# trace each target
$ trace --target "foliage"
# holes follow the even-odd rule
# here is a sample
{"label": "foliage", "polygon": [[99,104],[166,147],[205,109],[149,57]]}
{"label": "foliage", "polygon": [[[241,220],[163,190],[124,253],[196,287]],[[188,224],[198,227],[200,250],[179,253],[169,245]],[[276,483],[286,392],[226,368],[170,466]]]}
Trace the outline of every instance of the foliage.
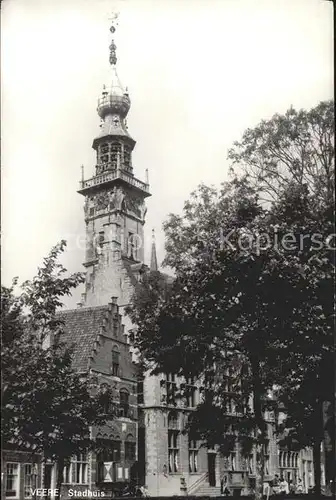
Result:
{"label": "foliage", "polygon": [[11,288],[2,287],[1,310],[2,336],[2,369],[3,373],[2,394],[2,441],[4,446],[41,453],[46,457],[57,461],[59,473],[58,483],[60,485],[64,462],[74,454],[88,449],[94,445],[89,434],[89,426],[104,422],[102,395],[93,393],[86,377],[75,372],[72,367],[71,349],[62,342],[62,321],[57,312],[62,297],[71,293],[71,290],[84,280],[80,273],[69,276],[64,275],[66,271],[57,261],[60,253],[64,250],[65,242],[63,241],[53,248],[39,269],[37,276],[23,284],[23,292],[17,297],[14,293],[15,280]]}
{"label": "foliage", "polygon": [[254,129],[247,129],[243,135],[242,140],[235,142],[229,153],[229,157],[232,161],[236,172],[246,174],[249,182],[270,199],[276,200],[279,193],[284,192],[293,181],[298,185],[305,185],[309,187],[309,192],[323,204],[333,201],[335,176],[334,125],[334,101],[321,101],[317,106],[309,110],[295,110],[292,106],[284,115],[276,114],[269,120],[262,120]]}
{"label": "foliage", "polygon": [[[182,216],[171,214],[164,226],[166,237],[166,263],[175,271],[176,279],[168,290],[158,286],[157,279],[150,274],[136,292],[129,313],[138,329],[134,340],[154,373],[174,372],[184,377],[198,376],[202,382],[203,398],[192,419],[189,431],[210,444],[216,442],[227,454],[232,446],[233,435],[237,437],[246,454],[253,443],[257,447],[258,467],[257,495],[260,495],[265,454],[267,450],[267,412],[276,409],[275,400],[270,397],[275,386],[282,386],[281,398],[289,406],[290,395],[296,395],[301,405],[301,416],[307,403],[313,404],[314,398],[330,398],[330,363],[334,354],[333,337],[333,287],[334,269],[332,251],[328,246],[333,225],[333,209],[329,189],[332,176],[331,142],[330,104],[323,103],[309,113],[290,110],[285,117],[277,117],[244,134],[244,152],[235,151],[234,159],[248,169],[248,175],[237,177],[219,189],[201,186],[185,204]],[[310,159],[311,165],[303,162],[304,171],[297,175],[298,162],[292,158],[286,171],[282,162],[283,148],[286,153],[297,151],[298,132],[306,134],[312,127],[313,131],[324,129],[322,143],[328,150],[319,157],[315,151],[317,144],[307,136],[301,146]],[[304,431],[313,441],[317,439],[313,418]],[[274,162],[281,175],[262,169],[263,161]],[[265,190],[274,195],[273,203],[263,204]],[[313,375],[319,374],[308,393],[306,388]]]}

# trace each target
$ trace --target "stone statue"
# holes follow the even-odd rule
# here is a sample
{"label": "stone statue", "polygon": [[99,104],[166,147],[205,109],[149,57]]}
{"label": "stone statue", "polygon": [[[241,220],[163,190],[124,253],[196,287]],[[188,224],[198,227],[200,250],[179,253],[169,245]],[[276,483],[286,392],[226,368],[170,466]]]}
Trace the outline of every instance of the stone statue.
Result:
{"label": "stone statue", "polygon": [[124,191],[120,188],[117,188],[115,185],[113,189],[109,196],[110,200],[110,208],[112,209],[121,210],[125,197]]}

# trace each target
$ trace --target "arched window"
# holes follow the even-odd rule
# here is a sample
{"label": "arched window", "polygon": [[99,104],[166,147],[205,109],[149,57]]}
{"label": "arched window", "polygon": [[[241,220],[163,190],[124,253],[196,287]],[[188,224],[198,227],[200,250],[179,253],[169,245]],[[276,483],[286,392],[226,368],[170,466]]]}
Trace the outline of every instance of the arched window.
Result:
{"label": "arched window", "polygon": [[198,471],[198,445],[197,440],[192,439],[191,440],[189,436],[189,472],[192,473],[197,473]]}
{"label": "arched window", "polygon": [[120,416],[124,417],[128,417],[129,415],[129,392],[125,389],[121,389],[120,392]]}
{"label": "arched window", "polygon": [[112,375],[117,376],[119,376],[119,371],[120,353],[117,347],[115,346],[112,351]]}
{"label": "arched window", "polygon": [[134,437],[132,434],[128,434],[125,441],[125,460],[134,461],[136,458],[136,445]]}
{"label": "arched window", "polygon": [[178,421],[178,417],[177,412],[173,411],[168,413],[168,455],[169,473],[174,473],[178,472],[179,468],[179,438]]}

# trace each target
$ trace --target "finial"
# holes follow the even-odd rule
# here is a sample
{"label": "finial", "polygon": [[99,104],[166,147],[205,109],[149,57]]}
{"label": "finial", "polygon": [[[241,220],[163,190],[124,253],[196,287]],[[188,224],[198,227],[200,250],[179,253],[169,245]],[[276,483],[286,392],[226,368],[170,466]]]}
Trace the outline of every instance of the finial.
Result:
{"label": "finial", "polygon": [[81,180],[83,184],[84,181],[84,165],[81,165]]}
{"label": "finial", "polygon": [[[113,38],[109,47],[110,51],[110,55],[109,60],[111,65],[116,65],[117,61],[116,50],[116,46],[114,42]],[[111,21],[110,31],[112,35],[116,32],[116,27],[118,24],[117,20],[118,22],[119,13],[115,12],[116,13],[112,13],[112,17],[108,19]]]}
{"label": "finial", "polygon": [[152,241],[151,256],[150,267],[150,271],[158,271],[158,268],[156,251],[155,232],[154,227],[152,230]]}
{"label": "finial", "polygon": [[148,169],[145,170],[146,184],[149,185],[149,176]]}

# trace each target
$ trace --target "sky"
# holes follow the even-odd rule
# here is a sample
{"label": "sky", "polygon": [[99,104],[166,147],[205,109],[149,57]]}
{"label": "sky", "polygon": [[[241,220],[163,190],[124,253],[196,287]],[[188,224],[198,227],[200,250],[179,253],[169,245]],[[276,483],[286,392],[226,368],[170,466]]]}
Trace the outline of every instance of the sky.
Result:
{"label": "sky", "polygon": [[[148,207],[145,236],[147,263],[150,255],[151,231],[155,229],[159,263],[164,258],[164,237],[162,225],[169,213],[181,213],[184,202],[200,183],[217,186],[228,178],[227,151],[233,142],[240,139],[245,129],[257,125],[260,120],[285,111],[291,106],[308,109],[333,96],[333,19],[332,2],[321,0],[120,0],[116,2],[103,0],[3,0],[1,7],[1,51],[2,269],[2,284],[9,285],[13,276],[19,276],[21,281],[32,278],[50,248],[63,238],[67,240],[68,248],[61,260],[70,272],[83,270],[84,250],[76,242],[85,232],[83,206],[84,198],[79,194],[80,166],[84,165],[86,179],[93,175],[95,158],[91,143],[99,130],[99,118],[96,112],[97,100],[104,84],[109,84],[110,17],[113,10],[120,12],[116,38],[119,80],[128,88],[132,103],[128,118],[128,130],[137,143],[132,157],[136,177],[144,180],[148,168],[152,197],[146,200]],[[78,299],[80,290],[66,304],[72,307]]]}

